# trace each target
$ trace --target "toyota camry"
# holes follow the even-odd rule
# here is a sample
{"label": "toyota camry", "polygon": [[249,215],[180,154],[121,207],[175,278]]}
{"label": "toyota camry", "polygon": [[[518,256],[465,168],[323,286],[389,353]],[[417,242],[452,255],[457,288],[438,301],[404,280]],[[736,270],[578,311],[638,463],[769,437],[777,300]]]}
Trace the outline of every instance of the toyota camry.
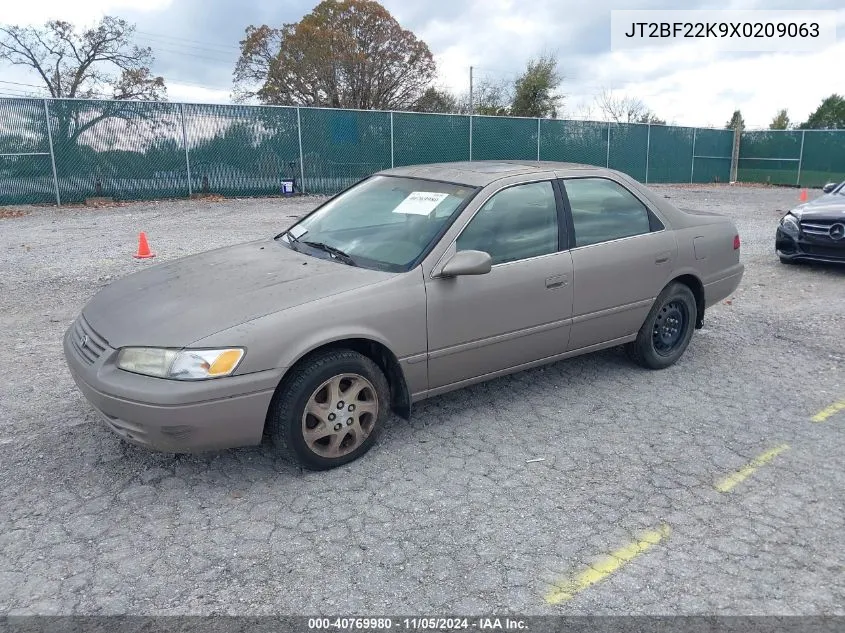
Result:
{"label": "toyota camry", "polygon": [[74,381],[110,429],[129,442],[168,452],[190,452],[258,444],[266,437],[310,469],[328,469],[354,460],[370,449],[392,412],[409,418],[413,402],[524,369],[623,344],[633,362],[655,371],[670,367],[681,357],[709,307],[733,293],[743,276],[739,236],[732,220],[717,213],[682,211],[658,194],[618,171],[583,165],[537,162],[466,162],[396,168],[380,172],[341,192],[277,235],[152,266],[109,284],[91,299],[65,334],[64,351]]}

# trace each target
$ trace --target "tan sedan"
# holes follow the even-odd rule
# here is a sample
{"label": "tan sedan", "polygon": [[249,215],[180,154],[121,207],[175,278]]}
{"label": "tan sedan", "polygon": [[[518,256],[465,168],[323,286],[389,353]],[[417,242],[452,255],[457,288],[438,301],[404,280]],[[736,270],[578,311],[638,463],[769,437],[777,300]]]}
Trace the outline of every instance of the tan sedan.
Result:
{"label": "tan sedan", "polygon": [[108,285],[89,302],[64,337],[65,356],[76,383],[112,430],[131,442],[163,451],[186,452],[259,444],[265,435],[284,447],[305,467],[324,470],[356,459],[371,447],[392,410],[408,418],[413,402],[512,372],[617,345],[625,345],[633,361],[652,370],[669,367],[684,353],[707,308],[735,291],[743,275],[738,232],[732,220],[716,214],[684,212],[620,172],[575,164],[519,162],[470,162],[397,168],[376,174],[339,194],[277,236],[156,265]]}

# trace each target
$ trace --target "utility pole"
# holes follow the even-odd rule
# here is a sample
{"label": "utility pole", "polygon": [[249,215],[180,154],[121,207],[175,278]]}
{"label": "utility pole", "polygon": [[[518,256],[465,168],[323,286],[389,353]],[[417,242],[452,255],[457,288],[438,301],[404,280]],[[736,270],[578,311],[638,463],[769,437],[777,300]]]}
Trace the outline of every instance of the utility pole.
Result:
{"label": "utility pole", "polygon": [[473,102],[473,68],[474,67],[470,66],[469,73],[469,111],[472,115],[474,111]]}

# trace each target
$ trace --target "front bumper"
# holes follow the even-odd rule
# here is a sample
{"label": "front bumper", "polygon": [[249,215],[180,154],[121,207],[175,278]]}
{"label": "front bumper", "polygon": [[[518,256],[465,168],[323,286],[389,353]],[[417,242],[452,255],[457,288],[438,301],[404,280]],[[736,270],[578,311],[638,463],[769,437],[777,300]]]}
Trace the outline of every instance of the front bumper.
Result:
{"label": "front bumper", "polygon": [[90,355],[83,354],[74,339],[79,331],[79,320],[66,331],[63,344],[66,360],[73,379],[90,404],[99,412],[108,428],[129,442],[154,450],[170,452],[197,452],[259,444],[262,439],[267,412],[276,387],[282,375],[281,370],[191,382],[161,379],[129,373],[115,367],[117,351],[104,344],[102,351],[93,362]]}
{"label": "front bumper", "polygon": [[794,236],[789,234],[778,228],[776,232],[776,241],[775,248],[778,256],[786,260],[803,261],[814,261],[832,263],[845,263],[845,240],[836,241],[829,238],[819,237],[810,238],[804,235]]}

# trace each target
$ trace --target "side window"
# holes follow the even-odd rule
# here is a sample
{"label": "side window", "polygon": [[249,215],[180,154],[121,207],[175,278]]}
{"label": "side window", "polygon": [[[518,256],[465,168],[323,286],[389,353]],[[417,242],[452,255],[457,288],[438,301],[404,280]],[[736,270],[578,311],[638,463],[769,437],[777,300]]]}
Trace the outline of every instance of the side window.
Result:
{"label": "side window", "polygon": [[494,264],[504,263],[557,252],[559,243],[556,201],[552,183],[548,181],[512,186],[499,192],[489,199],[476,214],[457,239],[456,245],[458,250],[481,250],[490,254]]}
{"label": "side window", "polygon": [[611,180],[600,178],[577,178],[563,181],[572,212],[576,246],[583,246],[643,234],[650,232],[649,214],[645,206],[625,188]]}

